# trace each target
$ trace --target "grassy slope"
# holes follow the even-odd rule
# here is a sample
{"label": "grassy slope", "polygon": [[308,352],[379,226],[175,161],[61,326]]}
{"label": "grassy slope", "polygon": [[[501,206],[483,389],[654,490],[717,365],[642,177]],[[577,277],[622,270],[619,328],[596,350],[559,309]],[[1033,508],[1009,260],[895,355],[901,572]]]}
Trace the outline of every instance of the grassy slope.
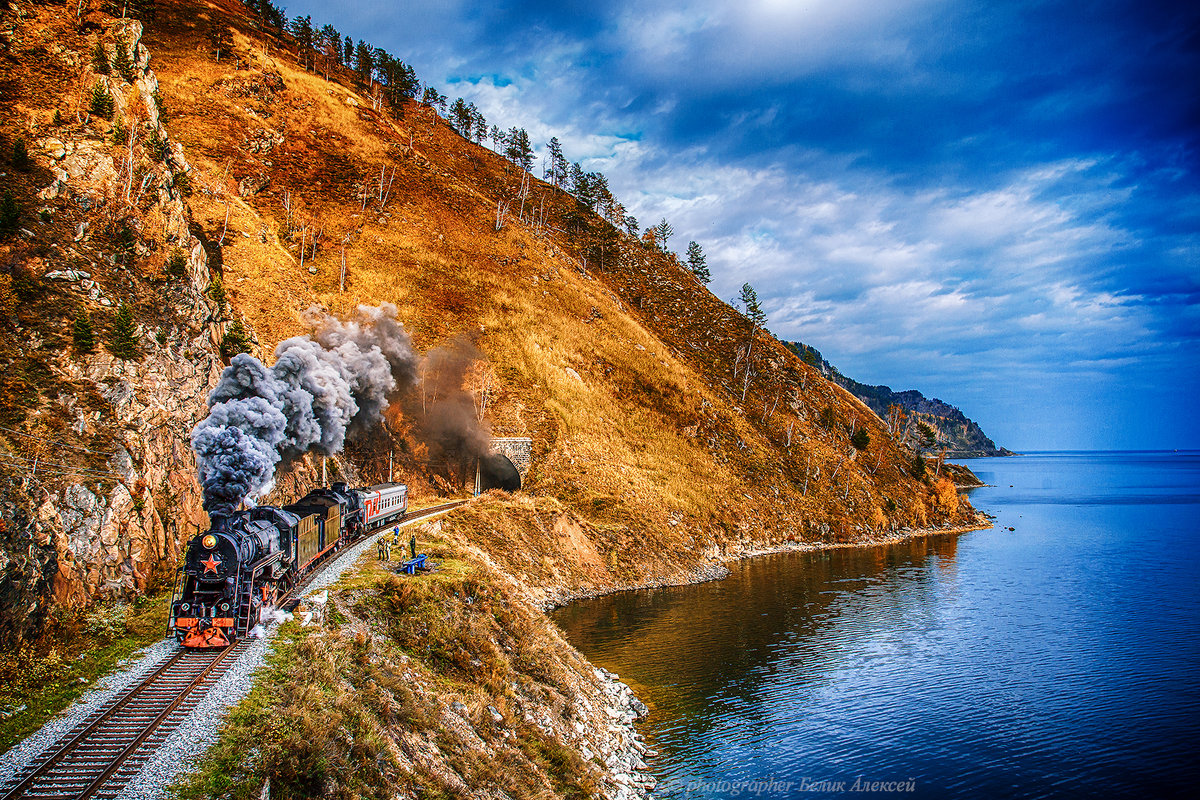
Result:
{"label": "grassy slope", "polygon": [[[183,798],[256,798],[269,779],[272,797],[390,798],[397,797],[593,797],[601,769],[580,756],[576,746],[585,713],[577,698],[589,691],[580,676],[591,673],[584,661],[510,583],[451,540],[421,534],[421,548],[440,560],[439,572],[414,578],[396,577],[367,553],[356,572],[332,593],[321,622],[310,628],[287,622],[254,691],[233,711],[217,745],[177,789]],[[553,727],[553,735],[540,728],[534,718]]]}
{"label": "grassy slope", "polygon": [[[499,386],[489,417],[496,434],[533,436],[537,457],[526,489],[557,516],[570,515],[603,565],[581,583],[626,584],[691,567],[704,549],[730,550],[790,539],[852,540],[897,526],[922,526],[958,518],[958,499],[909,477],[907,459],[890,443],[876,417],[852,396],[821,378],[769,336],[758,336],[754,378],[744,402],[734,364],[738,348],[748,341],[748,324],[668,257],[624,236],[602,269],[582,269],[578,240],[557,232],[544,237],[513,216],[496,232],[496,201],[514,197],[521,173],[488,149],[466,142],[430,109],[411,102],[398,120],[372,110],[361,87],[305,72],[276,42],[267,56],[236,2],[206,3],[199,14],[168,4],[148,37],[174,131],[194,164],[192,213],[213,240],[225,230],[224,273],[230,299],[266,349],[300,329],[298,313],[314,302],[342,314],[360,303],[394,302],[421,350],[467,334],[489,359]],[[243,70],[198,55],[203,33],[213,16],[231,26]],[[535,180],[529,205],[545,204],[551,222],[564,229],[573,199]],[[324,246],[299,265],[299,233],[280,239],[289,201],[293,224],[320,231]],[[848,444],[850,426],[867,426],[873,443],[861,453]],[[258,196],[238,198],[237,183],[248,177],[271,182]],[[546,555],[554,568],[572,569],[574,545]],[[282,135],[268,152],[251,145],[265,128]],[[362,448],[356,455],[367,474],[379,466],[378,453]],[[496,542],[495,557],[516,563],[515,541]],[[379,174],[386,168],[391,188],[386,207],[378,203]],[[338,290],[343,241],[347,266],[346,291]],[[403,469],[418,479],[421,465],[409,460]],[[364,206],[358,196],[363,186],[374,195]],[[558,580],[551,569],[530,577]]]}
{"label": "grassy slope", "polygon": [[[223,277],[232,305],[253,331],[264,356],[280,340],[303,330],[299,314],[314,302],[341,314],[361,303],[394,302],[422,351],[465,335],[486,355],[497,384],[488,418],[496,434],[533,436],[536,460],[523,497],[491,497],[448,522],[447,534],[474,564],[493,563],[524,581],[523,596],[543,599],[686,575],[712,557],[791,540],[843,541],[870,538],[888,527],[965,522],[970,516],[948,482],[917,481],[870,411],[797,360],[770,337],[757,337],[754,381],[743,399],[735,352],[748,340],[748,323],[691,278],[675,260],[623,238],[601,268],[582,269],[581,241],[558,232],[544,237],[513,215],[500,232],[495,229],[496,200],[513,199],[521,173],[489,150],[465,142],[428,108],[410,103],[399,120],[373,111],[360,87],[306,73],[275,43],[267,56],[237,2],[164,2],[144,41],[152,53],[171,130],[193,164],[191,214],[208,240],[223,241]],[[3,289],[15,303],[19,329],[48,337],[46,346],[62,348],[74,309],[67,293],[33,280],[44,257],[89,270],[136,306],[140,320],[169,322],[172,290],[163,275],[161,248],[131,270],[109,269],[101,256],[112,245],[98,235],[97,252],[64,259],[52,250],[5,244],[5,257],[24,264]],[[8,397],[54,393],[32,347],[6,354],[5,392]],[[16,116],[46,122],[61,99],[52,87],[70,84],[71,75],[25,75]],[[398,469],[420,496],[447,485],[420,458],[420,445],[401,433]],[[245,70],[204,57],[204,30],[213,18],[230,23]],[[382,477],[388,444],[378,439],[351,449],[350,459],[367,480]],[[545,204],[552,225],[567,228],[574,200],[534,180],[533,202]],[[292,222],[321,232],[322,246],[299,266],[299,235],[282,236],[288,200]],[[354,678],[352,625],[329,637],[331,651],[347,657],[331,675]],[[39,231],[39,239],[69,241],[80,212],[68,209]],[[383,167],[396,170],[387,206],[358,197],[362,184],[375,191]],[[86,59],[91,39],[62,26],[53,37]],[[15,176],[16,194],[24,203],[49,177],[37,172]],[[849,445],[849,425],[867,426],[872,444],[860,453]],[[347,589],[359,599],[387,596],[386,580]],[[267,190],[242,198],[236,186],[244,178],[270,179]],[[275,691],[303,677],[277,670],[262,691]],[[122,639],[122,654],[146,637],[136,623]],[[283,134],[269,149],[250,144],[267,128]],[[480,566],[479,581],[497,592],[496,572]],[[300,695],[268,698],[305,713]],[[343,241],[347,263],[345,292],[338,289]],[[516,797],[537,795],[543,786],[511,787]],[[378,626],[379,616],[365,613],[346,620]],[[102,645],[78,639],[72,651]]]}

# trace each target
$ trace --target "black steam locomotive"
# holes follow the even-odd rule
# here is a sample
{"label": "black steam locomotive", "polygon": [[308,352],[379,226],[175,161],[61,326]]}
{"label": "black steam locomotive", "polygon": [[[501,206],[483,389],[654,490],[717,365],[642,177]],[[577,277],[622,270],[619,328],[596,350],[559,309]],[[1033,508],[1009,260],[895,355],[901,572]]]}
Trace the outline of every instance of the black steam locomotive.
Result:
{"label": "black steam locomotive", "polygon": [[373,531],[400,519],[408,509],[407,485],[387,483],[362,489],[349,489],[345,483],[335,483],[329,488],[317,488],[295,503],[282,507],[264,506],[211,518],[211,530],[190,540],[183,563],[178,572],[169,627],[186,648],[223,647],[248,634],[260,621],[262,613],[333,553]]}

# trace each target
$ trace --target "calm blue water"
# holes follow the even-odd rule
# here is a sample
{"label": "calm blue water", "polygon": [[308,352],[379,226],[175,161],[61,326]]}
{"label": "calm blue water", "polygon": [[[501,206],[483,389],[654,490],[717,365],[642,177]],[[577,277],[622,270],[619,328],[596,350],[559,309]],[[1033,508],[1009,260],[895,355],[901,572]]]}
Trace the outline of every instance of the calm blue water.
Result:
{"label": "calm blue water", "polygon": [[829,795],[839,781],[848,795],[856,781],[891,781],[918,797],[1192,797],[1200,786],[1200,452],[1183,453],[1047,453],[967,462],[990,487],[973,491],[972,503],[997,517],[995,529],[886,547],[772,556],[733,565],[730,578],[708,584],[618,594],[569,606],[555,616],[571,641],[596,663],[619,673],[653,709],[642,730],[660,752],[651,762],[663,797],[785,797]]}

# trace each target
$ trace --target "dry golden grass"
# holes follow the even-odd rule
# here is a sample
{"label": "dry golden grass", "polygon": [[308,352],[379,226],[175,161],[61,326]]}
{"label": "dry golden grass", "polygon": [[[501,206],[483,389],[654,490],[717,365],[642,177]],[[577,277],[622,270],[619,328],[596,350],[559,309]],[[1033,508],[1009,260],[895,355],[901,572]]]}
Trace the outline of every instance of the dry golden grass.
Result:
{"label": "dry golden grass", "polygon": [[[677,559],[712,545],[737,548],[769,539],[861,538],[888,527],[950,520],[960,513],[957,504],[909,476],[907,457],[891,443],[877,418],[858,400],[824,380],[768,336],[757,338],[756,379],[743,401],[735,355],[747,338],[746,322],[694,281],[678,263],[625,238],[605,270],[583,273],[569,237],[546,238],[516,218],[495,231],[495,201],[511,195],[520,173],[498,156],[457,136],[429,108],[409,103],[399,121],[370,109],[362,90],[306,72],[276,42],[267,56],[236,3],[208,3],[235,31],[235,55],[251,65],[240,71],[198,55],[202,17],[169,12],[149,36],[173,122],[196,169],[193,214],[212,240],[225,230],[224,267],[227,292],[266,350],[300,330],[299,312],[314,303],[344,314],[360,303],[394,302],[419,347],[426,350],[465,332],[490,360],[499,386],[488,418],[497,434],[533,436],[537,455],[527,491],[557,498],[622,544],[654,542]],[[299,233],[281,239],[286,201],[294,224],[323,232],[323,246],[300,266]],[[573,200],[534,181],[535,198],[545,193],[552,220],[560,220]],[[245,143],[264,127],[280,132],[284,140],[266,153],[251,153]],[[237,181],[255,175],[270,177],[268,189],[254,197],[237,197]],[[849,444],[850,426],[867,426],[873,443],[861,453]],[[390,196],[385,206],[378,201],[380,168],[387,170]],[[420,464],[410,461],[400,467],[408,475],[421,474]],[[346,262],[345,290],[339,286],[344,242]],[[276,76],[283,88],[259,91]],[[364,184],[372,195],[364,205],[358,194]]]}

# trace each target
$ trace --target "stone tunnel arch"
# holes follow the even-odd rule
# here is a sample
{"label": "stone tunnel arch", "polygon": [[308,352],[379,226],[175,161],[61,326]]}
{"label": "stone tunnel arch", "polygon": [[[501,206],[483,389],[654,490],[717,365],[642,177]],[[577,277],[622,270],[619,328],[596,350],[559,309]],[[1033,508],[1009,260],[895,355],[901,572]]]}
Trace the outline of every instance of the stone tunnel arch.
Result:
{"label": "stone tunnel arch", "polygon": [[480,459],[476,489],[478,494],[493,488],[498,488],[508,491],[515,491],[521,488],[531,466],[532,458],[532,440],[528,437],[494,437],[490,443],[490,453]]}

